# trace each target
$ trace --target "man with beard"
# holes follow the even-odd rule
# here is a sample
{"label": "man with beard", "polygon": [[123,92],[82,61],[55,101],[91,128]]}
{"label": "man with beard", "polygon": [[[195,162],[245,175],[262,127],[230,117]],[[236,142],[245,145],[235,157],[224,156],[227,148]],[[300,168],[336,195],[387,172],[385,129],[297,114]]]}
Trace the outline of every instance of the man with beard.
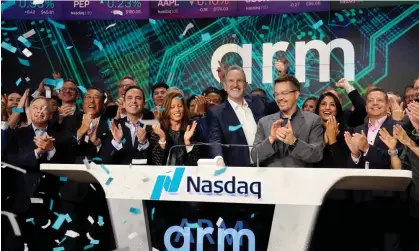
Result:
{"label": "man with beard", "polygon": [[138,86],[131,86],[126,91],[124,97],[124,106],[127,116],[124,118],[117,121],[112,120],[111,125],[111,134],[104,143],[101,155],[104,162],[112,164],[131,164],[133,159],[147,159],[148,155],[148,149],[150,144],[147,138],[147,133],[144,124],[140,123],[143,117],[143,112],[145,104],[144,93]]}

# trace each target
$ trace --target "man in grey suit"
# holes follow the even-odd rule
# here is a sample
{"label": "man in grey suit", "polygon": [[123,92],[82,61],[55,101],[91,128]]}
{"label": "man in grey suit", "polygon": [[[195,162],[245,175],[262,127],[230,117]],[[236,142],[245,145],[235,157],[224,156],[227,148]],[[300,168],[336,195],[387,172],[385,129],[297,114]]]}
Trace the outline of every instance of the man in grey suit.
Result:
{"label": "man in grey suit", "polygon": [[257,130],[252,151],[252,159],[256,162],[258,152],[259,156],[259,160],[264,166],[273,167],[301,167],[312,166],[312,164],[321,160],[323,156],[323,129],[320,117],[314,113],[301,111],[297,105],[297,100],[300,94],[300,84],[296,78],[289,75],[285,76],[275,80],[274,87],[274,91],[275,100],[279,107],[280,111],[271,115],[262,118],[258,123]]}

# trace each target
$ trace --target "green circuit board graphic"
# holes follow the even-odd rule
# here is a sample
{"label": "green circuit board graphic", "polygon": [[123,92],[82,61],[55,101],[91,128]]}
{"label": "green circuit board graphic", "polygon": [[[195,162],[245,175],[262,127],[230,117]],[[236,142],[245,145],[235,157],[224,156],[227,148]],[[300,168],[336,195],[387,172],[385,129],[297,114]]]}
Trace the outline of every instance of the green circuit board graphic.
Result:
{"label": "green circuit board graphic", "polygon": [[[108,89],[116,96],[116,83],[123,75],[130,75],[137,79],[139,84],[146,92],[148,106],[152,106],[150,86],[160,81],[184,90],[187,95],[199,94],[208,86],[222,87],[212,74],[211,58],[215,50],[223,44],[233,43],[239,45],[252,44],[252,80],[249,89],[262,88],[269,93],[273,92],[272,83],[263,83],[262,69],[264,68],[262,54],[263,43],[289,42],[288,50],[277,54],[271,60],[280,55],[284,56],[289,60],[291,73],[295,72],[295,42],[302,41],[320,40],[327,43],[336,38],[344,38],[350,41],[354,47],[355,55],[355,78],[354,85],[363,93],[368,85],[377,85],[401,92],[404,86],[411,83],[417,72],[417,60],[411,55],[419,55],[419,3],[378,8],[348,9],[325,12],[287,14],[264,16],[227,17],[212,19],[151,20],[145,21],[86,21],[64,22],[64,29],[51,22],[45,21],[2,21],[2,42],[6,42],[17,48],[17,53],[11,53],[2,47],[2,71],[8,73],[3,75],[2,86],[6,91],[16,88],[16,80],[20,78],[24,81],[17,87],[22,91],[26,87],[36,88],[40,80],[49,76],[54,71],[61,71],[65,77],[72,78],[85,87],[95,86]],[[318,96],[324,88],[332,85],[343,76],[344,57],[340,49],[331,51],[330,70],[330,82],[319,82],[319,56],[316,50],[309,50],[306,56],[306,80],[303,85],[300,103],[310,96]],[[21,52],[25,48],[17,38],[32,29],[37,33],[28,39],[32,44],[31,51],[30,66],[22,65],[17,58],[25,58]],[[236,64],[241,65],[242,60],[237,53],[227,53],[223,59],[227,65]],[[184,36],[180,36],[188,24],[194,25]],[[5,27],[17,27],[17,30],[4,30]],[[277,76],[272,66],[273,80]],[[32,79],[26,83],[25,77]]]}

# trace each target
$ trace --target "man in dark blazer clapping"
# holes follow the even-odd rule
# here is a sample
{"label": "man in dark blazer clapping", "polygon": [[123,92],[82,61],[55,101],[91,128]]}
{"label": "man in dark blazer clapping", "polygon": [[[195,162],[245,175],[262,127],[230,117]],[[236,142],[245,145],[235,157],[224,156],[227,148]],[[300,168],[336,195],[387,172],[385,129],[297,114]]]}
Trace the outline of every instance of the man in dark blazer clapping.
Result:
{"label": "man in dark blazer clapping", "polygon": [[[255,95],[249,96],[245,96],[248,86],[245,74],[242,68],[238,66],[232,66],[226,71],[224,87],[228,94],[227,100],[222,103],[211,108],[208,113],[208,119],[210,124],[209,135],[208,139],[209,143],[235,144],[246,145],[253,145],[254,137],[259,119],[265,115],[266,104],[261,98]],[[211,146],[211,156],[222,159],[226,166],[250,166],[251,162],[249,148],[245,147],[229,146],[231,147]]]}

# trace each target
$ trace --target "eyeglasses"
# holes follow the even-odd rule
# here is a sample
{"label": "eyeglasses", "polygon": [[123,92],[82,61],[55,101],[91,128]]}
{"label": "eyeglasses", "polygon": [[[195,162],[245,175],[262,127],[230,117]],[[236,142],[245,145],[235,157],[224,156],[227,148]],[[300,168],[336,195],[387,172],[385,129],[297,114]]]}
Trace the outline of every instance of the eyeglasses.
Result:
{"label": "eyeglasses", "polygon": [[299,90],[289,90],[291,91],[286,91],[278,93],[274,93],[274,98],[276,98],[280,96],[286,96]]}

